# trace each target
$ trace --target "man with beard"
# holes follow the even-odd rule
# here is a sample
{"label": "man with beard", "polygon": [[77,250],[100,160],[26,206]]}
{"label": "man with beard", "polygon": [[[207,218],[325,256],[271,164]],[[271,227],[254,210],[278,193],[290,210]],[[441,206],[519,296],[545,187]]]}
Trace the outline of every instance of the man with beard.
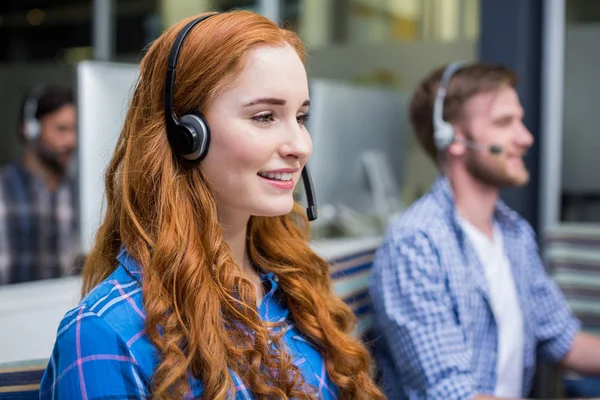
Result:
{"label": "man with beard", "polygon": [[0,284],[5,284],[59,277],[73,272],[77,250],[76,217],[73,182],[68,173],[68,166],[74,154],[76,145],[76,112],[71,88],[55,85],[41,85],[33,88],[27,95],[22,104],[18,134],[26,146],[23,157],[0,170]]}
{"label": "man with beard", "polygon": [[580,325],[571,312],[561,292],[546,274],[538,253],[534,232],[528,223],[499,199],[499,189],[506,187],[519,187],[528,183],[529,175],[522,158],[533,143],[533,137],[522,122],[524,113],[515,89],[517,78],[514,72],[498,65],[454,63],[435,71],[418,86],[412,97],[410,108],[411,121],[419,142],[439,167],[441,173],[430,192],[414,203],[404,215],[390,227],[376,256],[370,288],[374,309],[375,351],[384,390],[389,399],[462,399],[519,398],[530,393],[537,354],[549,361],[584,374],[600,376],[600,339],[580,332]]}

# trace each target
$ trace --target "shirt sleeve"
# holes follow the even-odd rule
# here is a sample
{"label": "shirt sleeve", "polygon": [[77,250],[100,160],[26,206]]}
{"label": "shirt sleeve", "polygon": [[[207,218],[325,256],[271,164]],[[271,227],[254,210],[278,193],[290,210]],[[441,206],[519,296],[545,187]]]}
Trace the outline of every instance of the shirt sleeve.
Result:
{"label": "shirt sleeve", "polygon": [[544,266],[539,256],[539,251],[532,229],[527,225],[531,270],[532,274],[531,285],[531,301],[535,302],[536,322],[535,327],[535,334],[540,355],[547,360],[553,363],[558,363],[567,355],[581,326],[579,321],[573,314],[563,293],[551,277],[547,274]]}
{"label": "shirt sleeve", "polygon": [[413,399],[471,399],[476,395],[474,378],[470,369],[472,353],[466,342],[466,336],[455,315],[444,272],[441,267],[438,252],[427,235],[422,232],[396,237],[389,232],[375,258],[370,289],[377,323],[381,328],[382,338],[390,352],[393,362],[406,397]]}
{"label": "shirt sleeve", "polygon": [[148,397],[146,386],[142,380],[140,368],[123,340],[106,322],[84,307],[70,311],[61,323],[52,355],[40,385],[40,399],[139,399]]}

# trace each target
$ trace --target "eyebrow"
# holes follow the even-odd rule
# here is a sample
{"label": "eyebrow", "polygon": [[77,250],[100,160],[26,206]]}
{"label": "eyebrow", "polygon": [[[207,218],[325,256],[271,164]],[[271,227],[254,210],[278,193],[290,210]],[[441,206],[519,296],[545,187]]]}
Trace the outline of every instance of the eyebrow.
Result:
{"label": "eyebrow", "polygon": [[504,113],[500,115],[493,118],[493,121],[498,122],[515,118],[522,117],[519,119],[524,119],[525,115],[524,112],[523,112],[519,114],[521,115],[509,112],[508,113]]}
{"label": "eyebrow", "polygon": [[[244,104],[244,107],[248,107],[256,105],[261,104],[275,105],[282,106],[286,104],[286,100],[274,98],[259,98]],[[302,105],[302,107],[310,106],[310,100],[305,100]]]}

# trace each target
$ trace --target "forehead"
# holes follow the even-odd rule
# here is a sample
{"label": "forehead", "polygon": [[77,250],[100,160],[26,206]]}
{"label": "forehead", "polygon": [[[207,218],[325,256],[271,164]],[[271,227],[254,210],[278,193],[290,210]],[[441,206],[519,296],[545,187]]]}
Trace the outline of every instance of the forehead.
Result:
{"label": "forehead", "polygon": [[39,120],[50,120],[70,118],[75,117],[76,113],[75,104],[68,103],[63,105],[59,108],[51,112],[41,116]]}
{"label": "forehead", "polygon": [[472,119],[494,119],[506,117],[520,117],[523,113],[523,109],[515,89],[509,85],[505,85],[495,90],[477,94],[470,98],[465,104],[465,117]]}
{"label": "forehead", "polygon": [[306,72],[303,64],[295,49],[288,44],[278,46],[263,46],[250,51],[247,56],[244,68],[236,79],[234,86],[223,95],[230,97],[237,97],[240,103],[249,100],[248,96],[253,97],[275,97],[283,99],[290,99],[296,97],[303,97],[302,101],[308,98],[308,84]]}

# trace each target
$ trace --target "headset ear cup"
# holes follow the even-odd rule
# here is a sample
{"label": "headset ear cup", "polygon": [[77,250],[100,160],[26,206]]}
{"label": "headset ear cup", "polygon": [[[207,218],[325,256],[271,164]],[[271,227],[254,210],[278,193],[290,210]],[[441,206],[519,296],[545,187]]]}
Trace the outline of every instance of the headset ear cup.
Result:
{"label": "headset ear cup", "polygon": [[179,119],[179,123],[176,144],[177,151],[180,156],[191,161],[201,161],[207,154],[210,142],[210,128],[205,118],[200,114],[186,114]]}
{"label": "headset ear cup", "polygon": [[445,122],[438,127],[435,132],[434,137],[436,148],[441,151],[446,150],[454,140],[455,133],[452,125]]}
{"label": "headset ear cup", "polygon": [[34,140],[35,140],[40,137],[41,131],[41,125],[39,121],[37,120],[36,119],[33,123],[33,130],[32,135]]}
{"label": "headset ear cup", "polygon": [[25,139],[29,142],[38,139],[41,133],[41,126],[40,122],[36,117],[36,112],[39,106],[39,102],[46,90],[45,84],[41,84],[33,87],[29,92],[25,101],[23,111],[24,132]]}
{"label": "headset ear cup", "polygon": [[41,126],[40,128],[40,123],[36,120],[30,120],[25,123],[24,131],[26,139],[26,140],[30,142],[35,140],[39,137]]}

